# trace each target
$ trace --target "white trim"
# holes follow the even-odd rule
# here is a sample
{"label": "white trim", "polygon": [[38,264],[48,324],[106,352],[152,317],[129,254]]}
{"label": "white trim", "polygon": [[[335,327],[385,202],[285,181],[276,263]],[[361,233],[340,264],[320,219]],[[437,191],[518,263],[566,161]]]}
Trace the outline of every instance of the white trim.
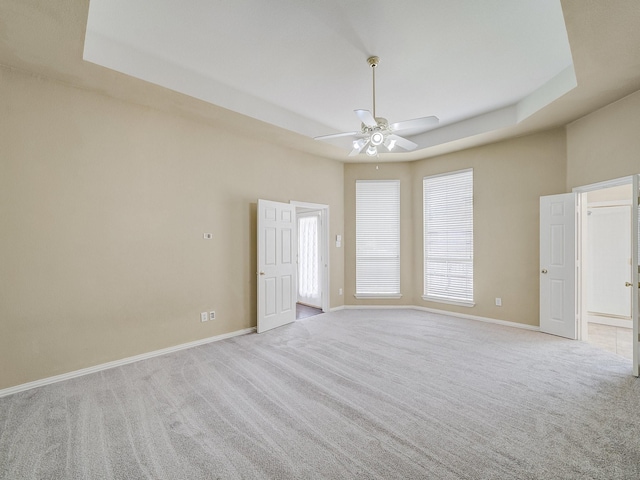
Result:
{"label": "white trim", "polygon": [[584,193],[592,191],[598,190],[624,185],[631,184],[633,180],[633,176],[628,176],[615,179],[609,180],[587,185],[575,187],[572,188],[572,192],[580,193]]}
{"label": "white trim", "polygon": [[423,181],[426,178],[435,178],[449,176],[449,175],[465,173],[469,172],[473,172],[473,167],[468,167],[470,168],[466,168],[458,170],[445,172],[439,174],[427,175],[423,177]]}
{"label": "white trim", "polygon": [[360,309],[364,310],[369,309],[405,309],[421,311],[472,320],[488,323],[534,331],[539,332],[540,330],[538,326],[529,325],[521,323],[471,315],[448,311],[419,306],[407,305],[345,305],[343,309],[356,310]]}
{"label": "white trim", "polygon": [[413,309],[414,307],[410,305],[345,305],[343,309],[350,310],[360,310],[358,309],[367,310],[378,310],[401,309]]}
{"label": "white trim", "polygon": [[289,203],[297,207],[313,209],[313,210],[317,210],[328,209],[330,205],[324,204],[322,204],[307,202],[291,200]]}
{"label": "white trim", "polygon": [[587,203],[587,208],[602,208],[618,206],[632,206],[632,202],[630,198],[629,200],[603,201],[599,202],[593,202]]}
{"label": "white trim", "polygon": [[423,311],[462,318],[465,319],[474,320],[482,322],[517,328],[539,332],[540,330],[539,326],[528,325],[521,323],[508,321],[473,315],[459,313],[418,306],[414,306],[413,309]]}
{"label": "white trim", "polygon": [[460,301],[438,297],[422,295],[422,299],[430,302],[448,304],[457,306],[470,307],[474,307],[476,303],[472,302]]}
{"label": "white trim", "polygon": [[354,294],[354,297],[358,299],[398,299],[402,298],[402,294]]}
{"label": "white trim", "polygon": [[343,304],[342,306],[334,307],[330,308],[330,312],[334,312],[344,310],[346,308]]}
{"label": "white trim", "polygon": [[186,343],[129,357],[66,373],[26,383],[0,390],[0,398],[31,389],[90,374],[140,361],[194,347],[230,338],[255,332],[255,327],[245,329],[236,331]]}
{"label": "white trim", "polygon": [[594,314],[590,312],[587,312],[587,323],[590,323],[622,328],[627,328],[631,329],[633,325],[632,317],[623,318],[600,315]]}

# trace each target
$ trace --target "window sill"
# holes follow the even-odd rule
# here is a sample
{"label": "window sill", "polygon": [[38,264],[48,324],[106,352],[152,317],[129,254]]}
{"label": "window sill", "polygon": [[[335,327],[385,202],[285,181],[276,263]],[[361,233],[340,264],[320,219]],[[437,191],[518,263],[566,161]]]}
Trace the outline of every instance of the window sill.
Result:
{"label": "window sill", "polygon": [[355,299],[398,299],[402,298],[402,294],[354,294]]}
{"label": "window sill", "polygon": [[437,297],[431,297],[422,295],[422,299],[426,301],[446,304],[458,306],[469,307],[474,307],[475,303],[473,302],[454,300]]}

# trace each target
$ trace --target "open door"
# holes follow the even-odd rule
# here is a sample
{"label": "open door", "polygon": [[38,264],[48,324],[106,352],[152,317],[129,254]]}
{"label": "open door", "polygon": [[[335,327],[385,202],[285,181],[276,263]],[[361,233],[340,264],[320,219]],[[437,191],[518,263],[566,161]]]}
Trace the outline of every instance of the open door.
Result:
{"label": "open door", "polygon": [[630,288],[634,290],[632,297],[633,346],[633,375],[640,376],[640,330],[639,326],[640,308],[640,210],[640,175],[634,175],[632,179],[633,190],[632,211],[632,275]]}
{"label": "open door", "polygon": [[576,193],[540,197],[540,328],[542,332],[573,339],[577,339],[576,300]]}
{"label": "open door", "polygon": [[257,332],[260,333],[295,321],[296,315],[296,266],[295,257],[297,248],[295,231],[296,223],[295,205],[264,200],[258,200],[257,231],[258,236],[257,275],[257,288],[258,294],[257,311]]}

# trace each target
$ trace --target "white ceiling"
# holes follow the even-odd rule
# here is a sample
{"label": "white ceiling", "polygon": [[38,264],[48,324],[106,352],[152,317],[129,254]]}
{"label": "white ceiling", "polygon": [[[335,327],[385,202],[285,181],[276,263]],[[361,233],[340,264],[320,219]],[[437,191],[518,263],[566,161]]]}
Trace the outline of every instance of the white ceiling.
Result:
{"label": "white ceiling", "polygon": [[[372,109],[371,70],[366,61],[371,54],[381,57],[376,73],[376,113],[392,122],[432,115],[440,117],[440,126],[432,131],[410,138],[421,146],[417,152],[393,155],[398,159],[422,158],[424,149],[515,125],[576,86],[576,80],[560,0],[347,0],[90,0],[83,59],[309,137],[360,129],[353,109]],[[333,157],[346,160],[350,149],[349,139],[338,139]]]}

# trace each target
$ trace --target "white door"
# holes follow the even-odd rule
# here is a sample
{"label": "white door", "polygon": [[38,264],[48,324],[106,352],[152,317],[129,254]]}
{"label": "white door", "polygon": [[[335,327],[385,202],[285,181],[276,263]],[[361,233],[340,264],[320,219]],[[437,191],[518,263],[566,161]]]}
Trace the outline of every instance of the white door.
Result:
{"label": "white door", "polygon": [[323,260],[321,256],[320,246],[321,218],[320,212],[307,212],[298,214],[297,234],[298,238],[298,302],[317,308],[322,308],[322,282]]}
{"label": "white door", "polygon": [[577,339],[575,271],[576,259],[576,193],[564,194],[540,197],[540,330],[543,332],[573,339]]}
{"label": "white door", "polygon": [[257,257],[258,277],[257,283],[258,297],[257,333],[260,333],[295,321],[296,315],[296,284],[295,277],[296,271],[295,264],[296,240],[295,229],[296,223],[295,206],[288,204],[264,200],[258,200],[257,230],[258,236],[258,253]]}
{"label": "white door", "polygon": [[631,318],[632,290],[626,286],[630,283],[632,274],[631,246],[632,242],[631,227],[631,205],[588,208],[587,221],[587,250],[585,254],[588,267],[586,291],[587,297],[587,312],[591,314]]}

